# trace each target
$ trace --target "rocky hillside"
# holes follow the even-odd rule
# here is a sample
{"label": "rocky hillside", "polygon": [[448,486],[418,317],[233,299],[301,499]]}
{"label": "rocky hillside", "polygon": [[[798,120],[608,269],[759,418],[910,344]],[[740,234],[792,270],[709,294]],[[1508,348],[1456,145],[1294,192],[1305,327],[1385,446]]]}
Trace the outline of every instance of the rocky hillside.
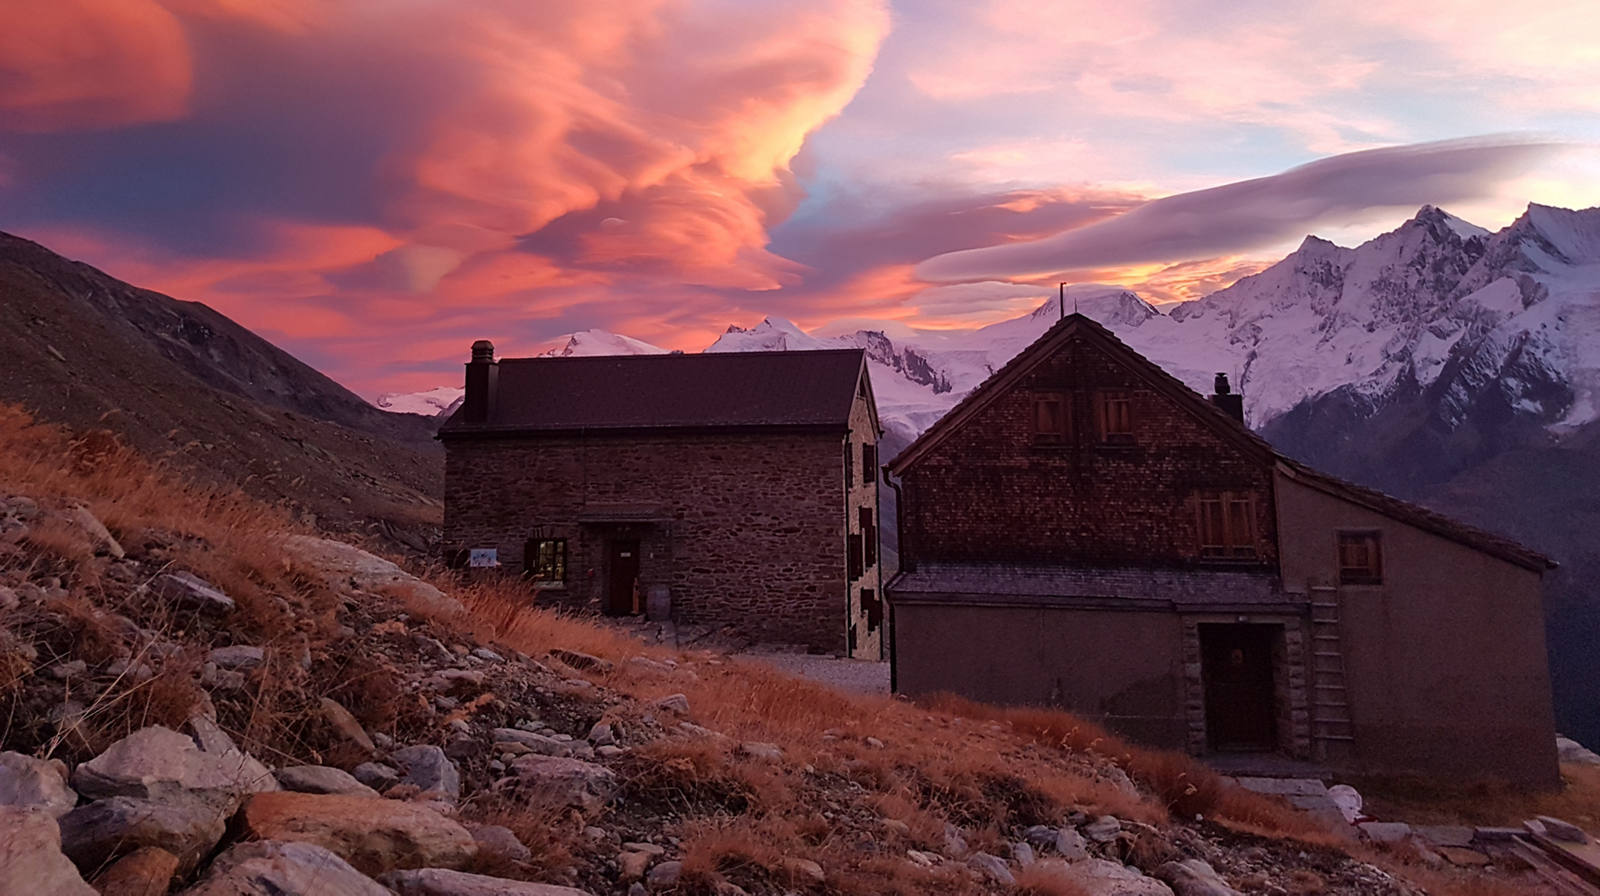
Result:
{"label": "rocky hillside", "polygon": [[45,419],[113,432],[143,451],[217,484],[237,484],[266,501],[289,503],[302,517],[335,530],[374,535],[391,544],[425,549],[438,523],[442,453],[432,440],[433,422],[422,416],[387,414],[212,309],[130,286],[88,266],[67,260],[27,240],[0,233],[0,400],[23,404]]}
{"label": "rocky hillside", "polygon": [[347,894],[573,896],[584,894],[1135,894],[1191,896],[1538,892],[1533,880],[1510,868],[1432,870],[1398,854],[1350,844],[1285,806],[1235,788],[1179,755],[1140,752],[1064,715],[850,697],[732,656],[651,649],[616,632],[534,609],[512,584],[425,581],[370,553],[319,537],[246,496],[179,481],[117,445],[84,442],[8,407],[0,411],[0,711],[7,720],[0,749],[0,893]]}

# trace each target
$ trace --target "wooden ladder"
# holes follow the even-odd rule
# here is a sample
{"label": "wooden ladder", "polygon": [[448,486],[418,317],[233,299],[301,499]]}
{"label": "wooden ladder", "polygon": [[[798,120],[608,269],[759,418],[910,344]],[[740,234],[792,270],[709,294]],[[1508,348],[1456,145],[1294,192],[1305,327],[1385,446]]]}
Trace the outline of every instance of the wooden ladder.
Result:
{"label": "wooden ladder", "polygon": [[1311,591],[1311,680],[1312,742],[1353,742],[1354,738],[1340,633],[1340,615],[1337,589],[1330,586],[1312,586]]}

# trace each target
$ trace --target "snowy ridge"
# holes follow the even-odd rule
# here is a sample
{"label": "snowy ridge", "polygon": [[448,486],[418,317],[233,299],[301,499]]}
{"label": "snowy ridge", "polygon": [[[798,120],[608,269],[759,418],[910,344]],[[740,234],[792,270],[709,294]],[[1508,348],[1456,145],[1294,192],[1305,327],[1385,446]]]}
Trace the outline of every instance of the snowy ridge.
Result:
{"label": "snowy ridge", "polygon": [[[1028,315],[971,330],[916,330],[902,338],[871,329],[819,337],[782,318],[769,317],[750,329],[731,325],[706,351],[788,351],[854,347],[866,350],[882,423],[907,442],[1056,322],[1063,310],[1084,313],[1203,394],[1217,372],[1227,372],[1245,397],[1248,423],[1258,428],[1308,400],[1338,392],[1373,410],[1404,389],[1435,395],[1439,423],[1453,427],[1486,390],[1498,390],[1506,405],[1557,434],[1600,417],[1600,209],[1568,210],[1532,204],[1518,220],[1495,234],[1429,205],[1394,230],[1349,249],[1311,235],[1286,259],[1219,292],[1164,312],[1121,287],[1090,284],[1070,286],[1062,303],[1053,297]],[[564,337],[546,355],[659,353],[660,348],[605,331],[590,330]],[[432,390],[409,398],[445,395],[452,390]]]}

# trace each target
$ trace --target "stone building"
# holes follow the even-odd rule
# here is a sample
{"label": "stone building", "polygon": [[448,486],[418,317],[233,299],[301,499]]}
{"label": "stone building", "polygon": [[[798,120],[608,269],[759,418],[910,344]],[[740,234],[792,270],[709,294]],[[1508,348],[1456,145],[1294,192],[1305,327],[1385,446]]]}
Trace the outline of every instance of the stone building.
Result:
{"label": "stone building", "polygon": [[439,430],[446,452],[445,543],[461,560],[518,574],[536,601],[618,615],[659,614],[683,623],[717,627],[753,640],[806,645],[811,650],[879,658],[883,615],[879,566],[877,443],[880,432],[864,355],[860,350],[501,359],[481,340],[467,365],[465,402]]}
{"label": "stone building", "polygon": [[1281,456],[1242,424],[1242,404],[1221,375],[1210,401],[1195,393],[1085,317],[1071,314],[994,375],[889,464],[889,474],[900,479],[900,569],[888,586],[896,690],[913,695],[947,691],[990,702],[1061,706],[1144,743],[1202,754],[1259,751],[1367,772],[1464,775],[1546,786],[1558,780],[1540,578],[1551,562],[1529,549],[1379,493],[1334,479]]}

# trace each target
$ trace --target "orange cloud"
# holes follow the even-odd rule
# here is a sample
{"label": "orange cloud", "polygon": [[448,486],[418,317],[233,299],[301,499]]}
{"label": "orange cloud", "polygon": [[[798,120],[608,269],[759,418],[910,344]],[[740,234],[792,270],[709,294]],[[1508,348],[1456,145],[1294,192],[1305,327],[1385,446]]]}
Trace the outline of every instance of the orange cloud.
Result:
{"label": "orange cloud", "polygon": [[175,119],[186,111],[193,77],[190,51],[179,20],[153,0],[43,0],[10,5],[0,28],[0,131],[41,132],[109,127]]}

